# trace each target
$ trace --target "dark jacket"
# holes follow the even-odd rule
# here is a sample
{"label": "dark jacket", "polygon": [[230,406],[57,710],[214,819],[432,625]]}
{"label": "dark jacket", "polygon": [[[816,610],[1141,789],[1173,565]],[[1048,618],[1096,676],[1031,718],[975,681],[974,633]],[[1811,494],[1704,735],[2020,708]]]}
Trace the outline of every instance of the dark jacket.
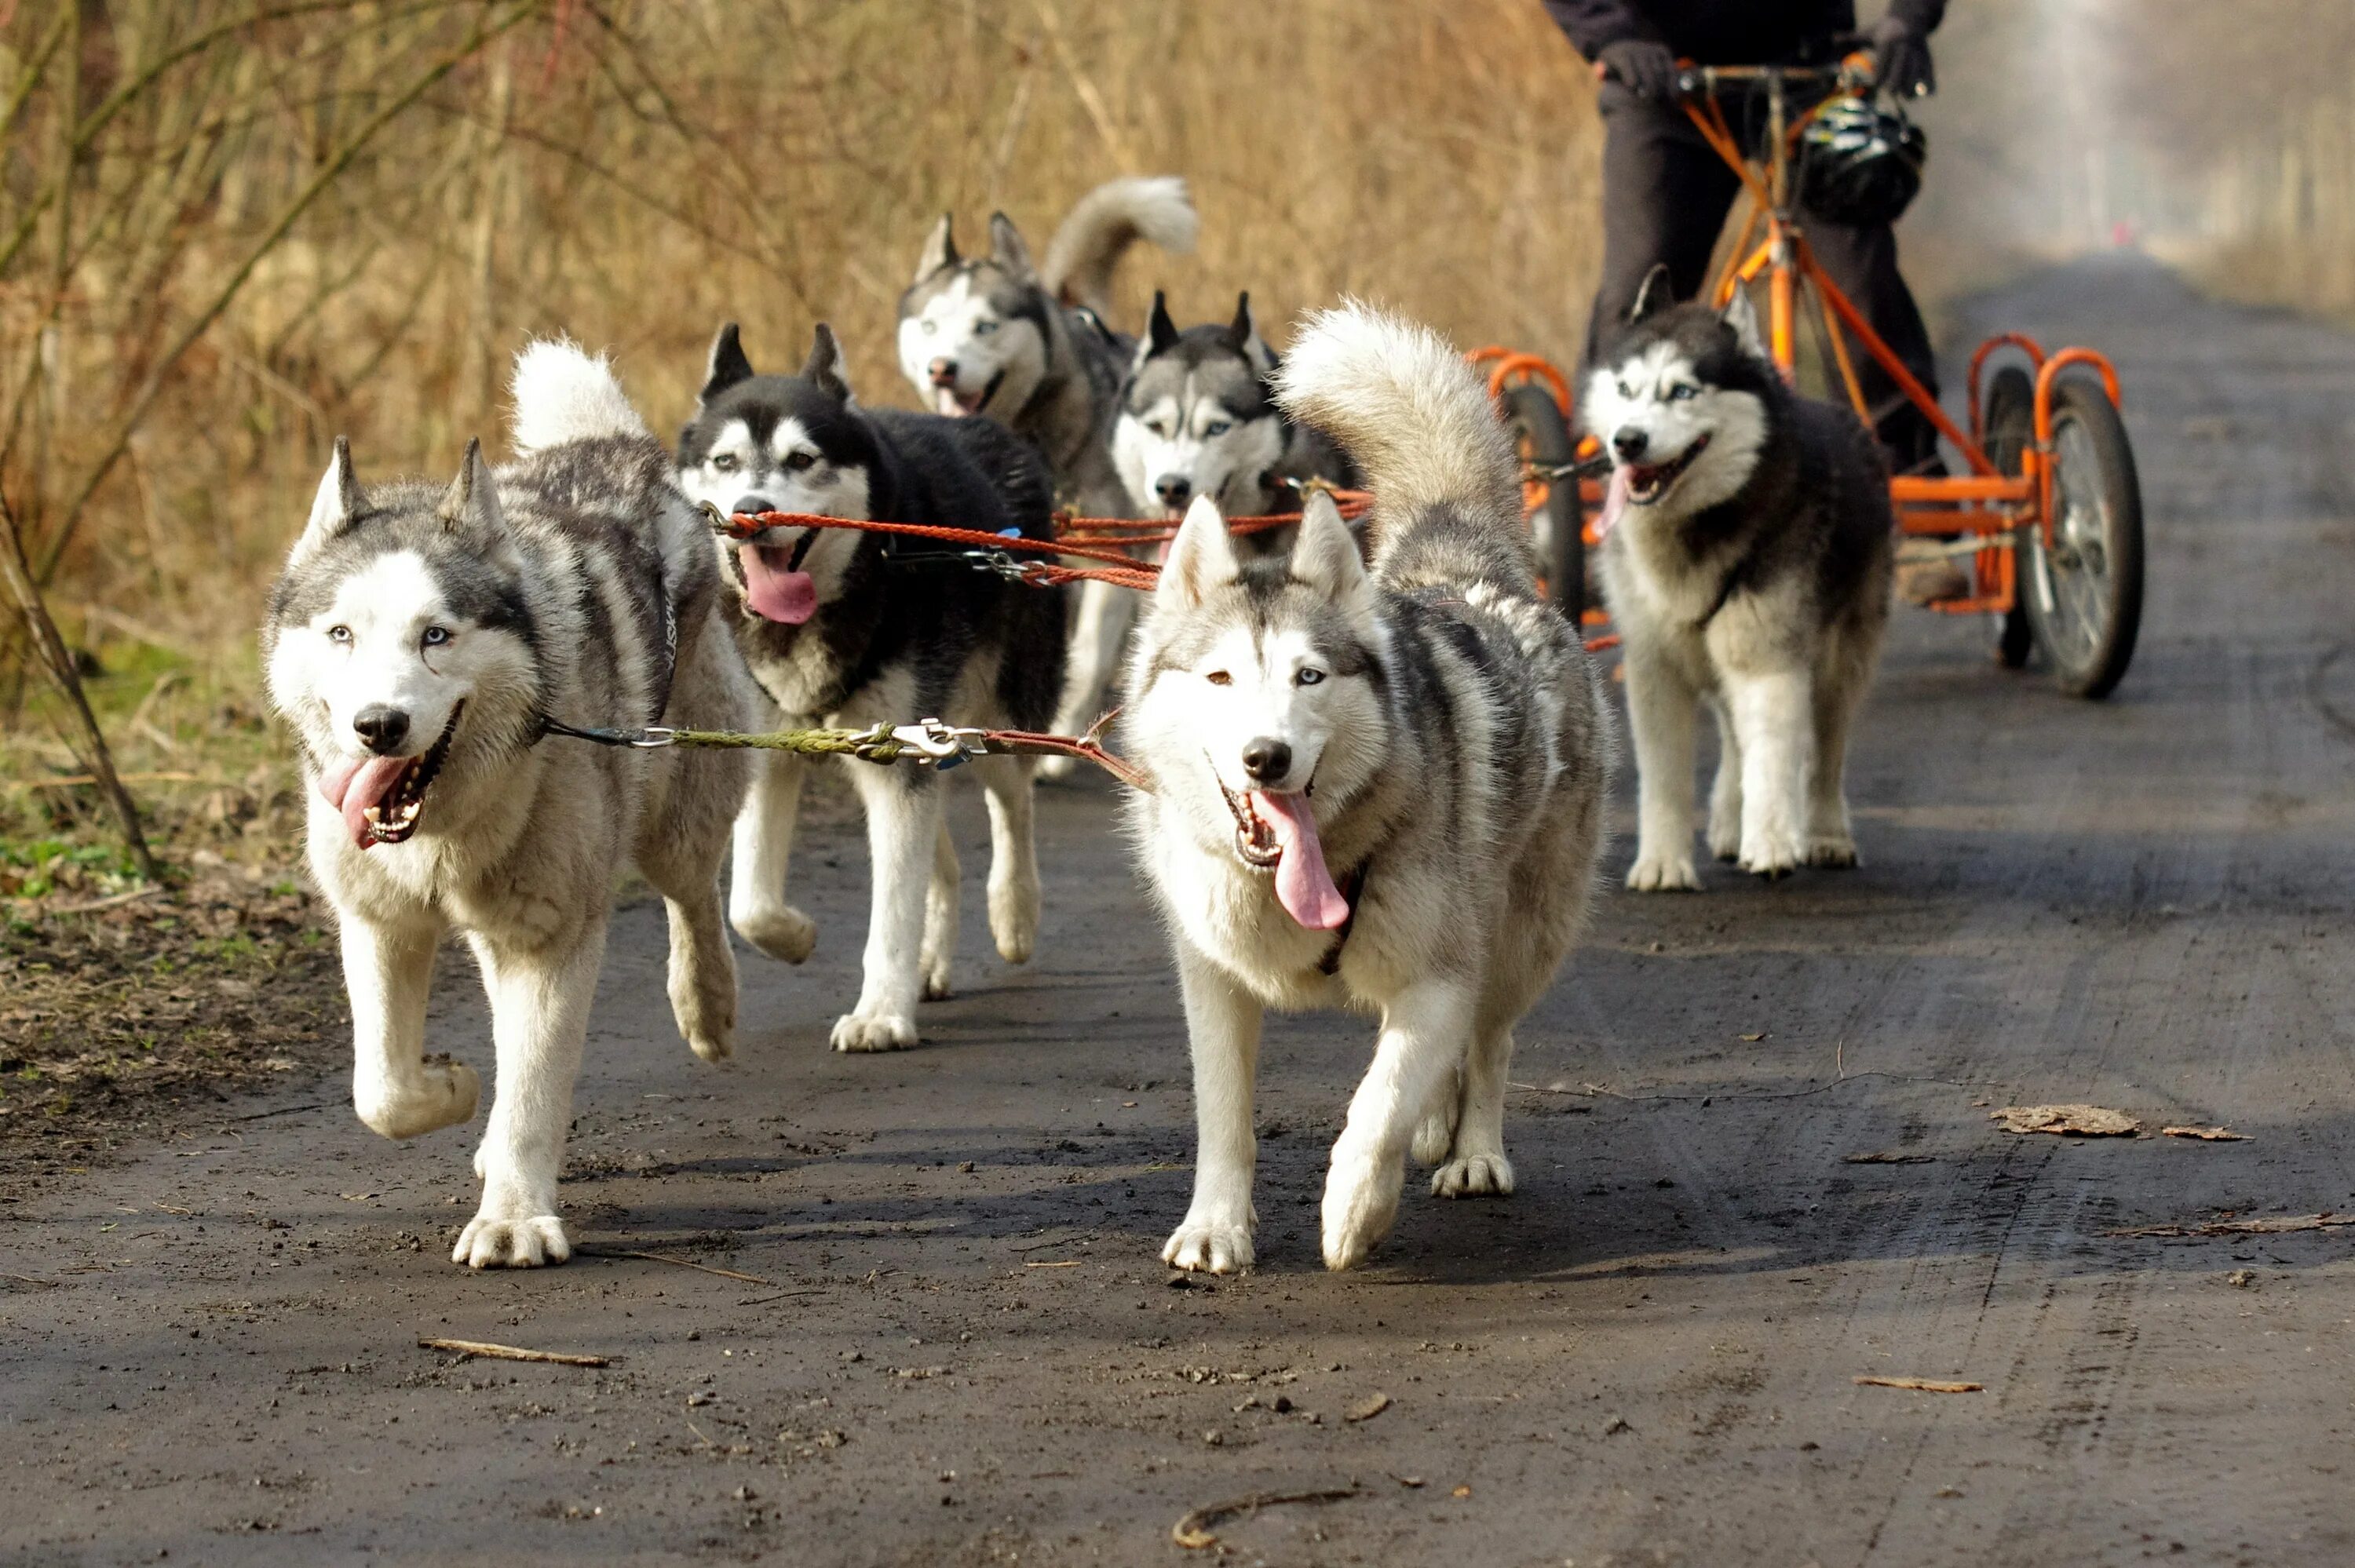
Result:
{"label": "dark jacket", "polygon": [[[1854,0],[1543,0],[1548,11],[1582,56],[1593,61],[1606,46],[1635,37],[1664,42],[1680,57],[1712,65],[1777,63],[1828,58],[1833,37],[1857,31]],[[1947,0],[1891,0],[1889,11],[1925,35],[1939,26]]]}

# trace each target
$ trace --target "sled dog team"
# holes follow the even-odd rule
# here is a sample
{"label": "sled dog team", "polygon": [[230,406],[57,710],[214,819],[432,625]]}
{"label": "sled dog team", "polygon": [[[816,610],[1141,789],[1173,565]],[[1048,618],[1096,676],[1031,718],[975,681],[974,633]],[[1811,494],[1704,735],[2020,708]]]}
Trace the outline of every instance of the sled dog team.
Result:
{"label": "sled dog team", "polygon": [[[1613,726],[1578,630],[1540,597],[1521,514],[1521,466],[1480,380],[1437,334],[1357,302],[1309,316],[1279,358],[1241,298],[1232,321],[1179,328],[1158,295],[1140,340],[1106,323],[1111,273],[1135,239],[1188,249],[1197,220],[1179,180],[1114,180],[1079,203],[1036,263],[1012,223],[994,216],[986,254],[962,255],[943,217],[900,305],[899,361],[928,412],[860,403],[826,325],[794,375],[760,372],[736,323],[719,330],[695,412],[667,452],[599,356],[541,341],[517,356],[510,461],[493,465],[472,445],[452,483],[366,482],[340,440],[268,608],[267,685],[305,758],[310,869],[336,912],[355,1032],[355,1109],[371,1129],[403,1139],[474,1118],[477,1073],[426,1048],[424,1020],[436,948],[456,931],[476,956],[492,1011],[497,1088],[475,1160],[482,1201],[453,1255],[476,1267],[559,1263],[570,1254],[556,1192],[615,873],[633,863],[666,901],[674,1017],[707,1062],[731,1054],[738,988],[727,926],[768,957],[798,963],[816,935],[786,892],[804,758],[772,751],[605,749],[549,736],[549,725],[741,729],[916,720],[1076,734],[1100,716],[1118,671],[1121,748],[1148,779],[1126,793],[1131,836],[1173,945],[1195,1071],[1199,1149],[1191,1203],[1162,1255],[1177,1267],[1227,1272],[1253,1263],[1253,1075],[1263,1011],[1344,1005],[1380,1019],[1374,1053],[1332,1151],[1321,1215],[1327,1265],[1359,1264],[1391,1229],[1412,1152],[1442,1198],[1512,1192],[1501,1120],[1515,1027],[1549,987],[1588,916],[1603,839]],[[1852,415],[1793,395],[1764,358],[1750,311],[1671,303],[1656,278],[1582,389],[1586,423],[1612,455],[1598,564],[1624,653],[1640,802],[1633,889],[1693,888],[1695,733],[1705,705],[1721,739],[1704,834],[1710,852],[1763,875],[1857,860],[1840,782],[1845,746],[1888,616],[1891,521],[1879,451]],[[831,1031],[843,1052],[912,1046],[920,1001],[950,992],[961,880],[935,771],[845,761],[866,813],[875,888],[858,996]],[[777,527],[746,542],[714,535],[699,505],[1051,535],[1053,510],[1179,523],[1150,595],[1091,583],[1074,599],[968,568],[953,552],[873,531]],[[1039,931],[1030,758],[976,761],[992,834],[986,914],[1000,955],[1027,961]],[[1374,506],[1356,534],[1306,477],[1365,484]],[[1289,539],[1238,541],[1224,518],[1298,510]]]}

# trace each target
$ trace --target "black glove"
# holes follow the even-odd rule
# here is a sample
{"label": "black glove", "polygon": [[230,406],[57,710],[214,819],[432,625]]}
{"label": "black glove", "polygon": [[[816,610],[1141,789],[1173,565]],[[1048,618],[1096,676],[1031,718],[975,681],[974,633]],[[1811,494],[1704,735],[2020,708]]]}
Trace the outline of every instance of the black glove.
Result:
{"label": "black glove", "polygon": [[1936,90],[1934,67],[1925,37],[1906,22],[1891,16],[1876,24],[1870,36],[1876,61],[1876,86],[1902,99],[1926,96]]}
{"label": "black glove", "polygon": [[1598,62],[1608,75],[1615,78],[1638,99],[1657,102],[1670,102],[1681,96],[1675,54],[1663,43],[1642,38],[1625,38],[1607,45],[1598,53]]}

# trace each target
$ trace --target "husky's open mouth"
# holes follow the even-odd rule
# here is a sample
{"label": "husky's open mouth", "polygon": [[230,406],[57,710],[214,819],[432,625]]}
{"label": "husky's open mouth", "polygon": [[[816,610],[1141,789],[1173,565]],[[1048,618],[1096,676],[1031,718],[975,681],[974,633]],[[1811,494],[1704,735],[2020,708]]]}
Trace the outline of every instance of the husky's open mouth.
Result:
{"label": "husky's open mouth", "polygon": [[1334,930],[1348,920],[1351,908],[1327,870],[1307,789],[1280,792],[1254,791],[1239,793],[1228,788],[1213,766],[1213,777],[1235,821],[1234,850],[1242,863],[1253,870],[1273,872],[1277,901],[1296,923],[1308,929]]}
{"label": "husky's open mouth", "polygon": [[1628,500],[1636,505],[1649,505],[1659,500],[1710,445],[1710,437],[1703,432],[1678,457],[1666,463],[1651,465],[1626,465]]}
{"label": "husky's open mouth", "polygon": [[323,798],[342,813],[358,848],[406,842],[420,826],[426,794],[448,756],[464,704],[456,705],[441,736],[426,752],[411,758],[372,757],[339,763],[323,775],[319,786]]}
{"label": "husky's open mouth", "polygon": [[1007,372],[1001,368],[978,393],[969,395],[962,393],[954,386],[939,386],[935,387],[936,412],[945,417],[959,418],[977,414],[989,403],[1004,381]]}

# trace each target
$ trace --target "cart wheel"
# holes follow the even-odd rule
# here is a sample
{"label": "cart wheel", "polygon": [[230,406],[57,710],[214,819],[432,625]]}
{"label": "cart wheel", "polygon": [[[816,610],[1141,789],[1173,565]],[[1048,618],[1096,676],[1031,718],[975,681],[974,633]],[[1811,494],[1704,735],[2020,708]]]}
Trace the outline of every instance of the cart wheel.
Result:
{"label": "cart wheel", "polygon": [[2047,551],[2041,530],[2029,529],[2030,546],[2021,556],[2020,593],[2031,629],[2061,689],[2072,694],[2097,700],[2113,691],[2127,669],[2137,638],[2143,595],[2145,554],[2142,510],[2137,473],[2123,423],[2098,382],[2073,376],[2052,388],[2054,545]]}
{"label": "cart wheel", "polygon": [[[2001,474],[2016,476],[2021,471],[2022,455],[2033,440],[2033,383],[2028,372],[2016,365],[1998,369],[1986,395],[1982,422],[1986,451]],[[2013,605],[2002,617],[1996,650],[1998,659],[2006,668],[2019,669],[2027,663],[2033,642],[2025,603],[2024,577]],[[2030,529],[2021,528],[2015,533],[2015,561],[2024,567],[2031,544]]]}
{"label": "cart wheel", "polygon": [[[1530,482],[1529,489],[1533,497],[1541,483],[1542,493],[1530,514],[1535,549],[1548,594],[1576,628],[1586,603],[1583,520],[1576,478],[1564,474]],[[1575,444],[1560,408],[1547,388],[1533,383],[1508,388],[1503,398],[1505,418],[1522,461],[1539,470],[1563,470],[1575,460]]]}

